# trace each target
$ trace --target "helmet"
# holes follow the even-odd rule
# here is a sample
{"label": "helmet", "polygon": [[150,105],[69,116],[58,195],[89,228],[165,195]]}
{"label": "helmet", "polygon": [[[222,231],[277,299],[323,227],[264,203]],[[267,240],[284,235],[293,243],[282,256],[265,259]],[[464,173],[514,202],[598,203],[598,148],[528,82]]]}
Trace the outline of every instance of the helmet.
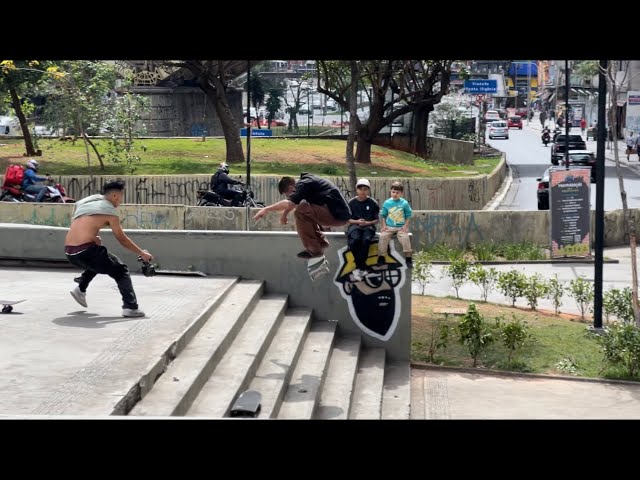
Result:
{"label": "helmet", "polygon": [[39,165],[37,161],[33,159],[31,159],[26,163],[27,167],[37,171]]}
{"label": "helmet", "polygon": [[223,162],[219,164],[219,169],[223,171],[225,173],[229,173],[229,167],[227,163]]}

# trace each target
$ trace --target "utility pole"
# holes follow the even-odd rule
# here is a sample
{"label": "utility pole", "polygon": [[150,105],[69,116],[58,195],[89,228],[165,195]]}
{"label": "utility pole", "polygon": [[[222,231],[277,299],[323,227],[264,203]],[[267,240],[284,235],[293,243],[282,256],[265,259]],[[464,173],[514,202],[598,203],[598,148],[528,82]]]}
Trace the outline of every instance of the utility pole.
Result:
{"label": "utility pole", "polygon": [[528,60],[527,63],[528,72],[528,76],[527,105],[527,120],[530,121],[531,115],[531,82],[531,70],[532,64],[530,60]]}
{"label": "utility pole", "polygon": [[604,184],[605,152],[606,130],[604,126],[606,123],[606,96],[607,86],[605,73],[608,65],[608,60],[600,60],[598,92],[598,113],[597,144],[596,167],[596,200],[595,223],[595,237],[594,248],[595,252],[594,275],[594,319],[593,330],[601,330],[603,326],[602,319],[603,293],[603,258],[604,236]]}
{"label": "utility pole", "polygon": [[565,126],[565,148],[564,157],[565,169],[569,171],[569,133],[571,127],[569,123],[569,102],[570,82],[569,61],[565,59],[565,112],[564,116]]}

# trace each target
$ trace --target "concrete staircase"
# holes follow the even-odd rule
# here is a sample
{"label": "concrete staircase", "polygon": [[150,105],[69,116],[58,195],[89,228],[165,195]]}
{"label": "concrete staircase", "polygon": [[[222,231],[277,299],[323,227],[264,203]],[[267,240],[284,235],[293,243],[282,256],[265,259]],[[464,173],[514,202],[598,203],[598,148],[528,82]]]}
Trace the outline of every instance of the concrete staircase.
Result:
{"label": "concrete staircase", "polygon": [[301,419],[410,419],[410,363],[387,361],[384,348],[365,348],[359,339],[342,336],[337,333],[337,322],[312,322],[312,311],[301,308],[289,308],[287,295],[264,294],[264,282],[243,280],[231,283],[221,298],[216,299],[216,305],[205,314],[205,318],[194,321],[188,335],[183,335],[187,341],[146,393],[128,412],[128,416],[177,416],[219,418],[228,417],[231,406],[245,389],[254,389],[262,393],[262,408],[258,418]]}

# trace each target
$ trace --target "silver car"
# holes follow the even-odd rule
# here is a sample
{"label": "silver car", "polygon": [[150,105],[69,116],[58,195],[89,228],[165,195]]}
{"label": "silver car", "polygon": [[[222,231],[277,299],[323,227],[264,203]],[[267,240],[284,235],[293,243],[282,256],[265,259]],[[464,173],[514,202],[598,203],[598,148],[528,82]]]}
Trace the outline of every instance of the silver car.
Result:
{"label": "silver car", "polygon": [[490,140],[496,137],[502,137],[508,140],[509,136],[509,130],[507,122],[503,121],[495,121],[490,123],[488,127],[488,136]]}

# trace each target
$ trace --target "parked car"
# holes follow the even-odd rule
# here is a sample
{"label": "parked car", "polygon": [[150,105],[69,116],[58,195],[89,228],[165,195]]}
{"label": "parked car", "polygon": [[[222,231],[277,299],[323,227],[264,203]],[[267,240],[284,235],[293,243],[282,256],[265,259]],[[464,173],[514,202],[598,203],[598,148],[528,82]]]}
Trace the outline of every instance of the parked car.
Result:
{"label": "parked car", "polygon": [[508,140],[509,136],[509,130],[507,124],[507,122],[503,121],[492,121],[488,126],[488,136],[490,140],[496,137],[502,137]]}
{"label": "parked car", "polygon": [[522,122],[522,118],[519,116],[510,116],[507,121],[508,127],[511,128],[517,128],[522,129],[523,127]]}

